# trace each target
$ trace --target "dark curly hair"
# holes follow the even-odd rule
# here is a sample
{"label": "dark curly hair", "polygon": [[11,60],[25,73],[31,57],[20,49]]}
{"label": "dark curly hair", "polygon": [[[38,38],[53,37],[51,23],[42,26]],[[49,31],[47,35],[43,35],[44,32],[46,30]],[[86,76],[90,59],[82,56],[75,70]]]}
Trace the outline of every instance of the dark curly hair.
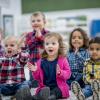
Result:
{"label": "dark curly hair", "polygon": [[87,49],[89,44],[89,39],[85,31],[84,30],[80,28],[77,28],[73,30],[70,35],[69,40],[69,46],[70,48],[68,49],[72,50],[73,48],[71,41],[72,40],[72,36],[75,31],[79,31],[83,37],[83,42],[84,42],[82,47]]}

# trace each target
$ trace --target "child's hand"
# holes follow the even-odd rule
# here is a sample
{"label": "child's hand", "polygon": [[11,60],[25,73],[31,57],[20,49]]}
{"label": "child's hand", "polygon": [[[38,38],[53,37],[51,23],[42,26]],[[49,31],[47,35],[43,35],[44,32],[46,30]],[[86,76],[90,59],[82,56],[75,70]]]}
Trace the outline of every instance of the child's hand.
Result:
{"label": "child's hand", "polygon": [[75,48],[75,55],[79,50],[79,48]]}
{"label": "child's hand", "polygon": [[61,74],[61,70],[58,64],[57,63],[56,72],[59,76]]}
{"label": "child's hand", "polygon": [[41,30],[38,28],[36,28],[35,31],[36,31],[35,35],[36,37],[40,37],[41,35]]}
{"label": "child's hand", "polygon": [[28,61],[27,65],[29,69],[29,70],[34,71],[38,70],[37,69],[37,67],[36,62],[34,65],[29,62]]}

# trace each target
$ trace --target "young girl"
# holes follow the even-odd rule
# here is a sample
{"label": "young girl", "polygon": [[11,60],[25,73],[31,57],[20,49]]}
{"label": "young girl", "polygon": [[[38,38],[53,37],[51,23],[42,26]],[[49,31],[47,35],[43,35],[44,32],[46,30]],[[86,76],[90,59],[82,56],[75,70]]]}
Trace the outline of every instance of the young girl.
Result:
{"label": "young girl", "polygon": [[[30,63],[28,63],[28,66],[29,68],[32,72],[35,79],[38,80],[39,84],[39,88],[37,90],[37,96],[38,98],[42,97],[43,98],[39,100],[55,100],[61,98],[68,98],[69,96],[69,88],[67,84],[66,85],[66,80],[68,80],[70,78],[71,74],[70,68],[68,62],[64,53],[64,48],[65,50],[62,37],[59,34],[55,33],[49,33],[45,35],[44,40],[44,49],[45,49],[42,56],[42,59],[38,61],[35,65],[33,65]],[[50,88],[50,97],[49,94],[49,90]],[[47,88],[48,86],[49,88]]]}
{"label": "young girl", "polygon": [[69,87],[73,81],[75,81],[79,82],[80,86],[82,87],[84,86],[84,82],[82,80],[82,75],[83,77],[82,71],[83,73],[83,68],[85,60],[89,58],[89,53],[87,51],[88,44],[89,40],[86,33],[81,28],[78,28],[74,29],[71,33],[69,40],[69,44],[70,48],[67,56],[68,57],[68,61],[70,65],[72,73],[72,74],[70,78],[67,83],[69,84]]}

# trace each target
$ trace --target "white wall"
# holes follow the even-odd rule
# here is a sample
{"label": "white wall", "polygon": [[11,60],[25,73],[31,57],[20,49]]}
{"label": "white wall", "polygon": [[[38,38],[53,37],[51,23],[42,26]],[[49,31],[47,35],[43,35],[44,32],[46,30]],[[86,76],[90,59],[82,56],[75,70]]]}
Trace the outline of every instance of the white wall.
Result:
{"label": "white wall", "polygon": [[[19,18],[21,17],[21,0],[7,0],[7,3],[6,6],[3,7],[3,6],[1,7],[1,18],[2,18],[2,24],[1,24],[3,28],[3,15],[12,15],[14,19],[14,22],[13,22],[14,23],[14,27],[13,28],[15,28],[13,29],[14,30],[14,34],[18,34],[18,30],[17,30],[17,22]],[[5,0],[6,1],[6,0]],[[5,3],[6,3],[6,2]]]}
{"label": "white wall", "polygon": [[[73,17],[82,15],[87,16],[87,20],[88,28],[87,26],[88,30],[88,35],[89,33],[89,28],[92,20],[96,19],[100,19],[100,8],[97,8],[93,9],[86,9],[74,10],[64,11],[50,12],[44,12],[46,16],[47,19],[55,19],[59,17]],[[30,18],[31,14],[26,14],[22,15],[18,22],[18,27],[19,33],[22,32],[26,32],[30,30],[31,30],[30,22]]]}

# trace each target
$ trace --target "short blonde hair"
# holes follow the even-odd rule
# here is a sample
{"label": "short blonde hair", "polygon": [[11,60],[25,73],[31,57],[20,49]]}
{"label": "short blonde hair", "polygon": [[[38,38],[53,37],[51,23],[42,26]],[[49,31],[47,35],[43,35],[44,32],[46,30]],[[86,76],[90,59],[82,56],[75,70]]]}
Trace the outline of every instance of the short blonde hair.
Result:
{"label": "short blonde hair", "polygon": [[20,43],[19,45],[19,40],[17,36],[6,36],[3,41],[4,45],[7,43],[11,41],[11,42],[15,42],[19,49],[20,45],[19,47]]}
{"label": "short blonde hair", "polygon": [[31,16],[31,20],[33,16],[34,17],[35,15],[35,17],[40,15],[43,16],[43,20],[46,20],[44,13],[40,11],[36,11],[38,12],[34,12]]}

